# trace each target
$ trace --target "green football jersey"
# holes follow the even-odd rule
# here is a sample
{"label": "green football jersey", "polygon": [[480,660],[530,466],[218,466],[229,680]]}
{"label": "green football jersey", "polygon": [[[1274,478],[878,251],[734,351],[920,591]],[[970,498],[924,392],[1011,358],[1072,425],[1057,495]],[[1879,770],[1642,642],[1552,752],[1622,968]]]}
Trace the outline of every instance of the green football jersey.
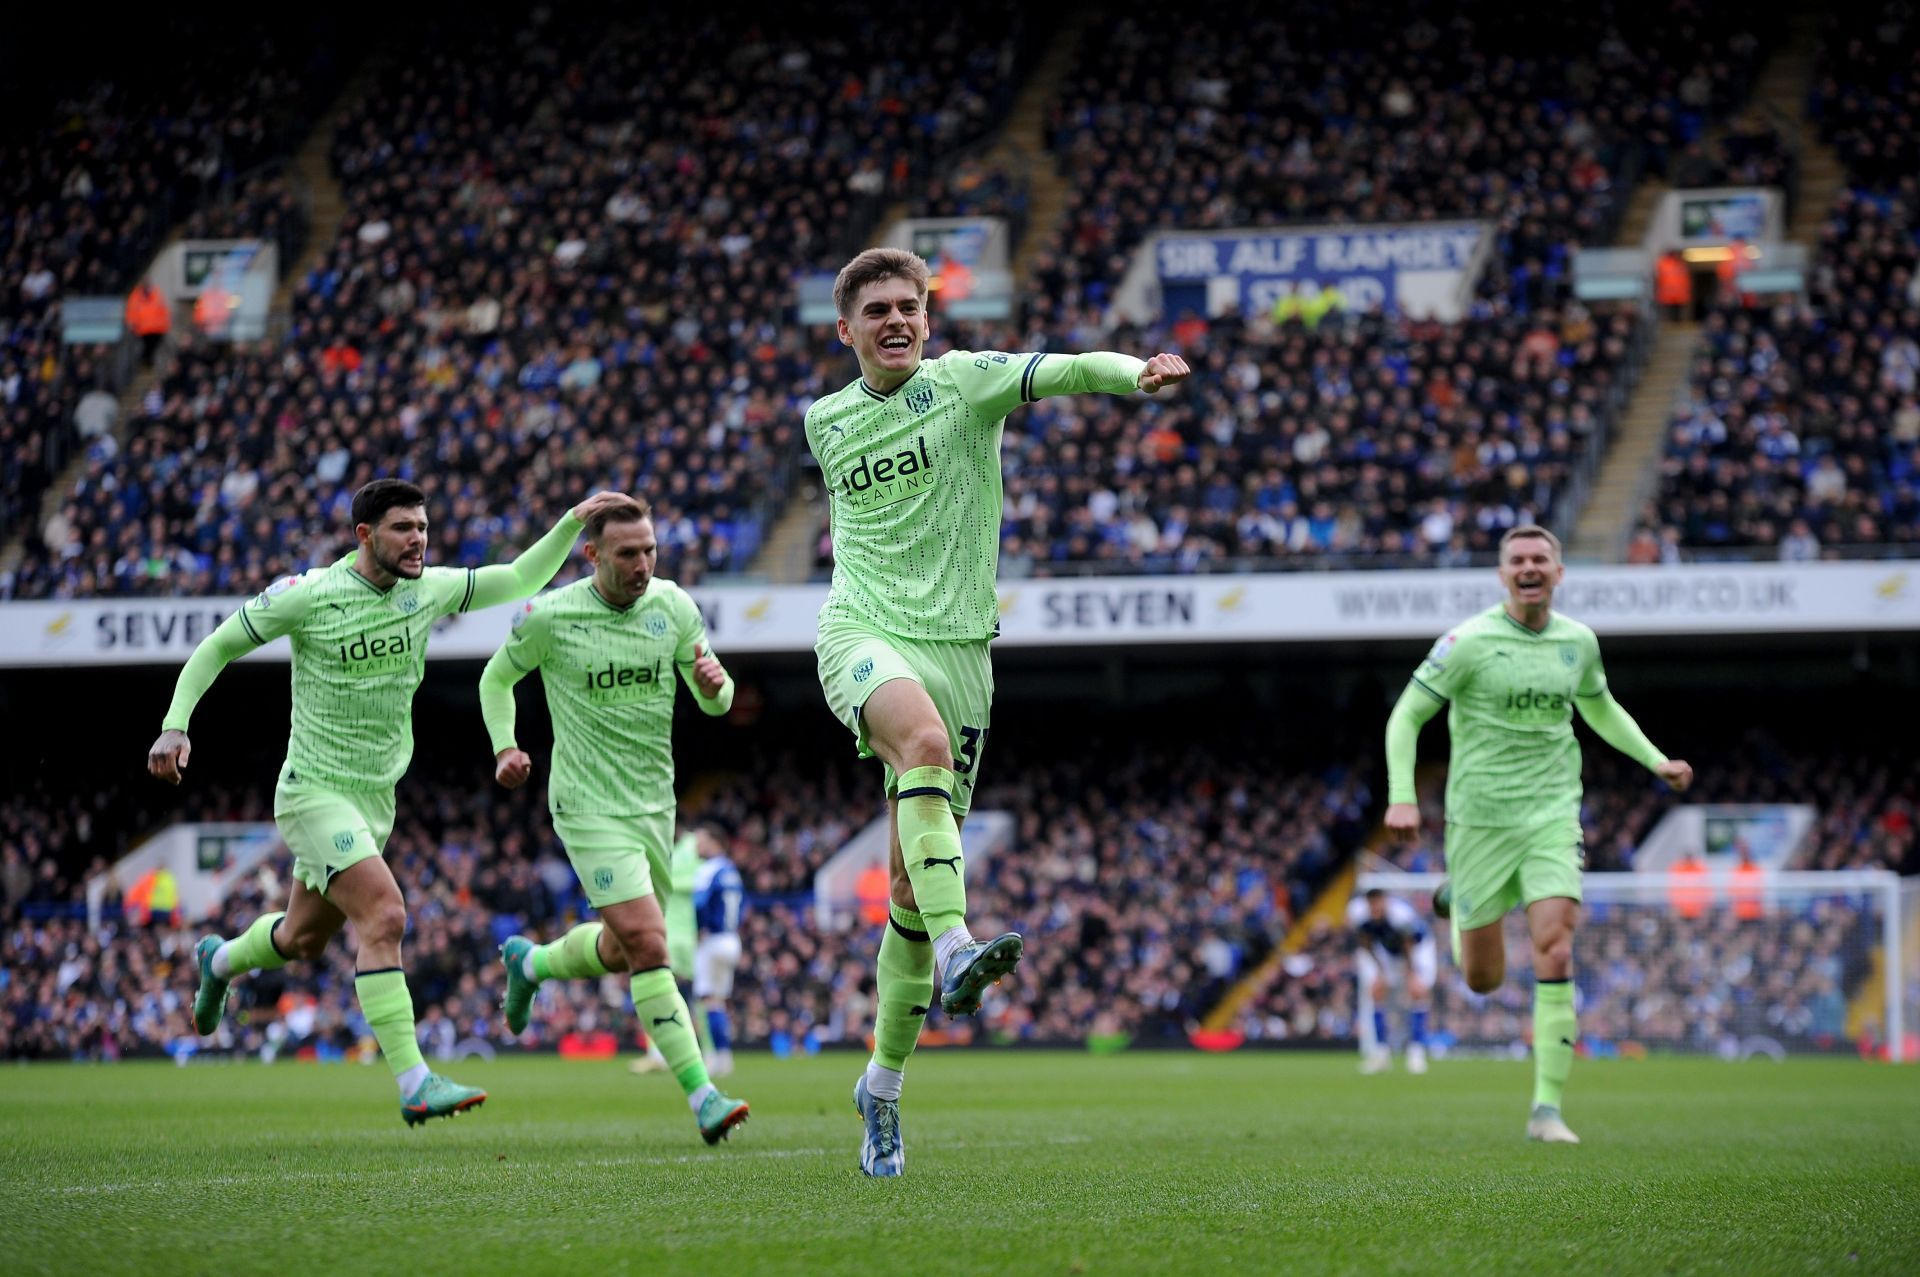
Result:
{"label": "green football jersey", "polygon": [[[696,834],[686,833],[677,839],[672,849],[670,865],[671,882],[666,915],[670,953],[675,954],[675,967],[690,966],[697,939],[697,921],[694,902],[694,892],[700,864]],[[677,960],[684,955],[685,962]]]}
{"label": "green football jersey", "polygon": [[1414,684],[1448,705],[1451,753],[1446,794],[1446,818],[1450,823],[1482,827],[1516,827],[1577,816],[1582,795],[1580,751],[1571,726],[1576,697],[1598,696],[1607,689],[1596,636],[1588,626],[1554,613],[1543,631],[1534,633],[1496,606],[1461,623],[1437,642],[1413,676]]}
{"label": "green football jersey", "polygon": [[599,594],[589,577],[525,603],[514,615],[512,633],[501,652],[521,674],[539,669],[552,720],[555,744],[549,787],[550,810],[562,815],[641,815],[673,810],[676,802],[671,737],[676,673],[692,687],[692,666],[707,640],[704,622],[694,600],[670,580],[654,577],[642,598],[625,610],[616,609]]}
{"label": "green football jersey", "polygon": [[475,574],[471,569],[428,567],[417,580],[402,579],[384,592],[353,569],[353,554],[326,567],[279,580],[248,603],[237,615],[249,638],[260,645],[286,635],[291,645],[292,716],[285,767],[294,776],[346,791],[392,789],[408,767],[413,749],[411,717],[412,699],[423,675],[428,640],[435,622],[448,615],[465,611],[473,603]]}
{"label": "green football jersey", "polygon": [[832,585],[819,622],[850,621],[903,637],[949,641],[986,641],[998,631],[996,578],[1003,496],[999,453],[1005,418],[1014,408],[1048,395],[1089,391],[1124,394],[1134,391],[1143,361],[1105,352],[1079,355],[953,351],[926,361],[889,394],[877,392],[863,378],[815,402],[806,413],[806,435],[828,485],[835,564]]}

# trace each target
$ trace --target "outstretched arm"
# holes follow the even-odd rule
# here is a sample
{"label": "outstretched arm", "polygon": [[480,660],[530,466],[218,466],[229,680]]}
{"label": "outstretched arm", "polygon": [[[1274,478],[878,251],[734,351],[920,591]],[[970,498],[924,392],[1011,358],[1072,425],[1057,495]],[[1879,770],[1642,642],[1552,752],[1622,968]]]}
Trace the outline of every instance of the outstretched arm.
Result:
{"label": "outstretched arm", "polygon": [[1188,378],[1192,372],[1182,357],[1170,354],[1157,354],[1147,361],[1116,352],[1091,352],[1078,355],[1034,355],[1030,368],[1024,370],[1028,401],[1059,395],[1087,393],[1129,394],[1138,389],[1149,394]]}
{"label": "outstretched arm", "polygon": [[470,611],[532,596],[547,585],[563,566],[585,524],[598,511],[629,500],[623,493],[600,492],[565,514],[549,532],[510,563],[485,566],[475,571],[473,595],[465,610]]}
{"label": "outstretched arm", "polygon": [[1575,704],[1583,719],[1606,743],[1658,775],[1677,791],[1683,791],[1691,784],[1692,768],[1682,760],[1670,760],[1654,746],[1632,717],[1604,686],[1598,693],[1576,696]]}
{"label": "outstretched arm", "polygon": [[1418,734],[1425,723],[1437,713],[1444,701],[1417,681],[1410,681],[1390,713],[1386,729],[1386,750],[1388,766],[1388,807],[1384,823],[1392,835],[1403,840],[1413,838],[1419,831],[1419,815],[1415,776]]}
{"label": "outstretched arm", "polygon": [[1085,393],[1130,394],[1136,390],[1152,393],[1192,375],[1184,360],[1177,355],[1157,354],[1147,361],[1116,352],[1092,352],[1076,355],[1041,352],[1019,353],[954,351],[941,358],[966,400],[985,418],[996,422],[1018,407],[1046,397]]}
{"label": "outstretched arm", "polygon": [[180,783],[190,755],[190,744],[187,733],[192,713],[198,702],[227,664],[250,651],[257,645],[246,630],[242,612],[236,612],[225,620],[197,646],[178,676],[172,700],[164,717],[162,733],[150,749],[148,763],[149,773],[176,786]]}

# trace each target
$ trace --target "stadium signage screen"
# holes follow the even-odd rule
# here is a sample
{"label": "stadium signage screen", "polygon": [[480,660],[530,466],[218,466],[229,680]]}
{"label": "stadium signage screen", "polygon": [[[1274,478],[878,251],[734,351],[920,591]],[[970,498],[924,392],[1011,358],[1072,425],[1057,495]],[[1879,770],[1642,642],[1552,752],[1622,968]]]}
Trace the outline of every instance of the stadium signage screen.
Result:
{"label": "stadium signage screen", "polygon": [[[1494,605],[1503,595],[1491,569],[1042,579],[1003,582],[999,594],[1002,646],[1430,639],[1456,620]],[[1892,563],[1692,565],[1662,569],[1575,566],[1557,595],[1556,606],[1607,635],[1807,633],[1920,630],[1920,565]],[[177,663],[244,599],[221,598],[25,602],[0,605],[0,667]],[[693,588],[717,647],[725,653],[810,651],[826,586],[715,586]],[[500,608],[442,620],[431,639],[430,659],[485,659],[506,639],[513,609]],[[274,642],[246,659],[287,660],[288,645]]]}

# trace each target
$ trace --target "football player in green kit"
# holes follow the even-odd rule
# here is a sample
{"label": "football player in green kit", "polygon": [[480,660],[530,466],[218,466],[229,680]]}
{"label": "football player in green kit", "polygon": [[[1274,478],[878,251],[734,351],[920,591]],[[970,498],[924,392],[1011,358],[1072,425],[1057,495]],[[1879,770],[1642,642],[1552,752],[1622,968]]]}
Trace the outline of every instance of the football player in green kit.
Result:
{"label": "football player in green kit", "polygon": [[593,978],[627,972],[635,1011],[683,1091],[703,1137],[710,1145],[724,1139],[748,1116],[748,1104],[722,1094],[709,1078],[693,1020],[670,968],[668,920],[661,901],[672,901],[671,858],[676,801],[671,736],[676,683],[684,682],[704,714],[723,716],[731,707],[735,684],[714,655],[697,605],[675,582],[652,576],[659,548],[648,506],[630,500],[590,520],[586,551],[595,573],[526,604],[480,679],[480,700],[495,755],[497,781],[512,790],[531,776],[532,760],[516,743],[514,686],[539,669],[553,724],[554,752],[548,791],[551,819],[598,918],[544,945],[516,935],[501,946],[507,979],[503,1015],[512,1033],[524,1032],[537,986],[545,980]]}
{"label": "football player in green kit", "polygon": [[815,646],[828,707],[854,734],[860,756],[882,758],[891,812],[891,917],[879,952],[875,1056],[855,1087],[855,1103],[866,1123],[860,1164],[867,1175],[898,1176],[905,1167],[898,1112],[903,1070],[934,998],[950,1016],[976,1012],[984,990],[1014,969],[1022,954],[1022,938],[1012,933],[979,942],[968,932],[960,823],[969,807],[991,727],[992,679],[988,646],[998,629],[996,576],[1002,507],[1000,448],[1004,419],[1013,409],[1044,397],[1079,393],[1152,394],[1191,375],[1185,361],[1174,355],[1008,353],[953,351],[937,359],[922,358],[929,332],[927,264],[911,252],[880,247],[857,255],[836,278],[837,333],[858,358],[860,378],[815,402],[806,413],[806,435],[828,485],[835,567]]}
{"label": "football player in green kit", "polygon": [[601,492],[575,508],[512,563],[472,569],[425,567],[428,525],[424,493],[411,483],[386,478],[363,486],[351,503],[358,549],[332,564],[278,581],[215,629],[186,662],[147,764],[151,774],[178,785],[192,750],[187,733],[191,712],[227,663],[284,634],[291,642],[292,722],[286,757],[275,792],[275,821],[294,859],[294,882],[286,911],[262,916],[237,938],[203,937],[195,949],[199,979],[193,1022],[203,1036],[217,1029],[232,979],[247,971],[276,969],[295,959],[316,960],[347,921],[352,921],[357,948],[355,990],[364,1017],[398,1083],[403,1118],[409,1126],[474,1107],[487,1096],[430,1072],[415,1039],[413,1006],[400,960],[407,912],[400,888],[381,855],[394,821],[394,787],[412,759],[411,711],[433,625],[441,618],[531,596],[559,571],[588,519],[631,498]]}
{"label": "football player in green kit", "polygon": [[1455,958],[1473,991],[1488,994],[1504,980],[1503,916],[1517,905],[1526,909],[1535,979],[1534,1022],[1535,1091],[1527,1137],[1548,1142],[1579,1143],[1559,1111],[1578,1036],[1571,980],[1573,937],[1580,915],[1582,854],[1580,752],[1570,722],[1575,710],[1605,742],[1647,767],[1676,791],[1685,791],[1694,775],[1689,764],[1660,753],[1608,689],[1595,634],[1589,627],[1552,612],[1553,591],[1565,576],[1558,539],[1545,529],[1528,526],[1510,529],[1499,543],[1499,576],[1508,593],[1507,601],[1461,623],[1436,643],[1393,708],[1385,733],[1390,782],[1385,827],[1402,841],[1417,837],[1421,820],[1413,781],[1418,732],[1446,704],[1452,752],[1447,782],[1445,853],[1448,881],[1435,896],[1436,911],[1450,915]]}

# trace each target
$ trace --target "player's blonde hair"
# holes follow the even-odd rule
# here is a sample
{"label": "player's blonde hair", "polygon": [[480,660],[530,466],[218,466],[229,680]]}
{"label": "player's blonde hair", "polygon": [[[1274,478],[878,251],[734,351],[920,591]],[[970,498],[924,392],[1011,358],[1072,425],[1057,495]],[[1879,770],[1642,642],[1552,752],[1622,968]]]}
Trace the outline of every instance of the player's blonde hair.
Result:
{"label": "player's blonde hair", "polygon": [[1502,536],[1497,549],[1502,556],[1509,543],[1517,539],[1534,538],[1546,541],[1552,547],[1555,560],[1562,559],[1562,544],[1555,534],[1543,527],[1535,525],[1522,525],[1510,529]]}
{"label": "player's blonde hair", "polygon": [[841,269],[836,277],[833,293],[837,312],[843,317],[849,316],[857,296],[868,285],[888,279],[899,278],[912,282],[923,304],[927,296],[931,271],[926,261],[911,251],[895,248],[880,247],[866,250],[858,254]]}

